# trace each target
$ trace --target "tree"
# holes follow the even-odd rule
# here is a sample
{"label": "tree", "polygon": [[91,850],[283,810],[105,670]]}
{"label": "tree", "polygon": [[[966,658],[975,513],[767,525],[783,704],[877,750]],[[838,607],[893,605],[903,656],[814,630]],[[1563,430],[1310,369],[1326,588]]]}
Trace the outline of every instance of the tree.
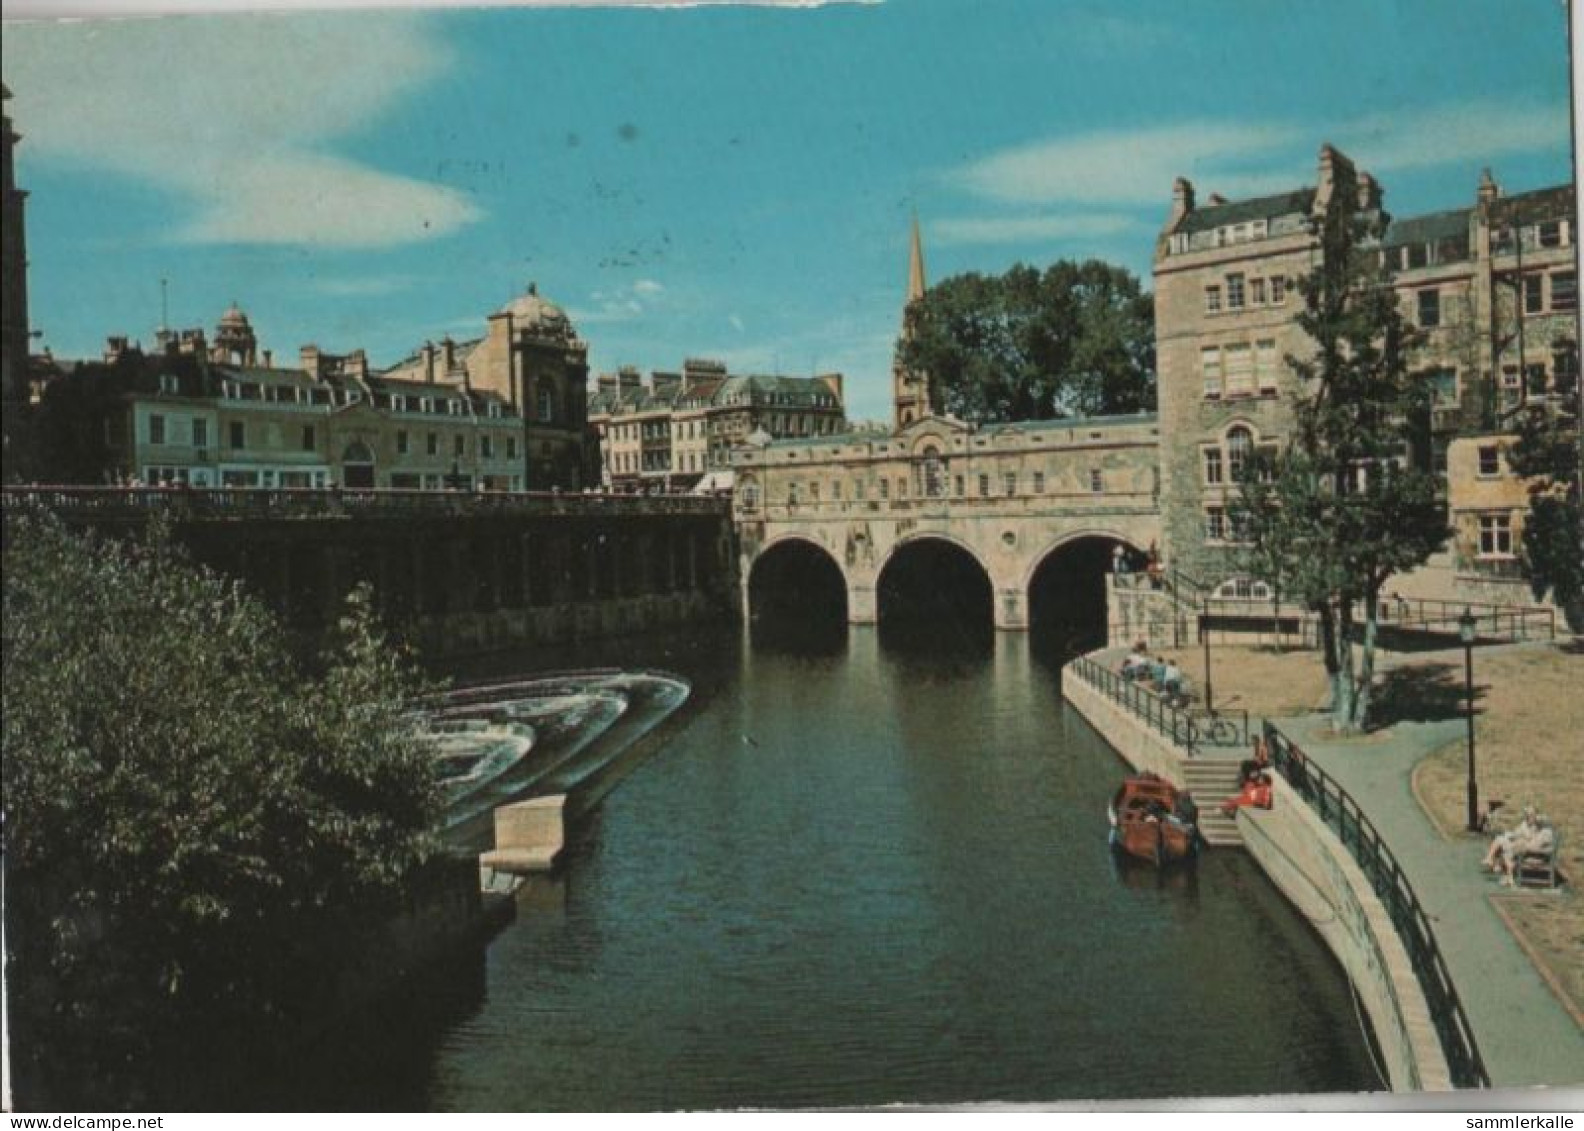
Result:
{"label": "tree", "polygon": [[1413,421],[1424,417],[1426,390],[1408,375],[1408,356],[1416,337],[1401,315],[1398,299],[1373,247],[1386,218],[1359,208],[1357,187],[1347,169],[1340,170],[1333,203],[1316,222],[1322,257],[1316,269],[1298,283],[1305,305],[1297,320],[1315,344],[1312,355],[1286,358],[1303,389],[1294,406],[1294,435],[1285,450],[1247,462],[1233,516],[1248,544],[1244,566],[1280,584],[1281,590],[1317,614],[1323,656],[1330,683],[1333,727],[1350,733],[1366,725],[1371,699],[1380,592],[1389,576],[1421,564],[1441,546],[1449,532],[1432,475],[1405,458],[1412,441]]}
{"label": "tree", "polygon": [[3,752],[8,966],[19,1085],[32,1085],[36,1096],[80,1101],[97,1086],[100,1100],[126,1104],[148,1085],[151,1064],[180,1062],[233,1044],[216,1036],[241,1031],[257,1037],[308,1012],[323,957],[399,894],[402,883],[434,852],[439,796],[432,761],[403,710],[422,682],[375,630],[366,594],[355,592],[322,664],[311,669],[295,660],[281,624],[239,586],[193,565],[161,531],[140,543],[72,535],[51,520],[9,519],[4,582],[4,685]]}
{"label": "tree", "polygon": [[1578,387],[1576,380],[1559,404],[1533,406],[1519,417],[1519,438],[1507,454],[1512,470],[1529,481],[1530,511],[1524,526],[1522,559],[1535,597],[1542,600],[1549,592],[1574,620],[1580,615],[1578,607],[1584,600],[1584,509],[1580,489],[1581,459],[1579,422]]}
{"label": "tree", "polygon": [[998,277],[969,273],[946,278],[909,306],[905,331],[898,343],[899,361],[908,369],[929,374],[932,403],[940,410],[979,423],[1133,412],[1154,406],[1154,328],[1152,300],[1130,271],[1091,259],[1081,264],[1061,260],[1042,271],[1020,263]]}

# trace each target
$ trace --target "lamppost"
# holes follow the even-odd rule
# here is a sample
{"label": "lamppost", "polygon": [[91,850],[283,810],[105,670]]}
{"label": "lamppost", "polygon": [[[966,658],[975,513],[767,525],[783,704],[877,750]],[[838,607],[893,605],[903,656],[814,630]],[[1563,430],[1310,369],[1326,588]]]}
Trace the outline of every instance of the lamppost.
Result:
{"label": "lamppost", "polygon": [[1205,688],[1205,706],[1207,711],[1213,710],[1213,696],[1211,672],[1211,651],[1208,595],[1202,598],[1202,606],[1200,622],[1200,630],[1203,643],[1204,653]]}
{"label": "lamppost", "polygon": [[1474,703],[1474,689],[1472,677],[1472,650],[1475,637],[1476,621],[1470,610],[1467,606],[1459,621],[1459,633],[1465,649],[1465,666],[1468,767],[1467,778],[1467,828],[1471,833],[1480,831],[1478,816],[1478,792],[1476,780],[1476,757]]}

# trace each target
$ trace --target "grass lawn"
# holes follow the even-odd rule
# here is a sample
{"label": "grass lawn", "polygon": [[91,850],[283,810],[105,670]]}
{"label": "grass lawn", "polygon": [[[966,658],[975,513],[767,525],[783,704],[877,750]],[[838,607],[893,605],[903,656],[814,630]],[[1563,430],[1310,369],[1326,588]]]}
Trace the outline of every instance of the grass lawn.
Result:
{"label": "grass lawn", "polygon": [[[1584,900],[1577,888],[1584,880],[1584,649],[1574,645],[1475,654],[1477,775],[1481,800],[1502,799],[1515,815],[1525,803],[1533,803],[1552,818],[1561,836],[1561,866],[1570,883],[1560,894],[1519,891],[1502,899],[1503,912],[1569,996],[1575,1017],[1584,1017]],[[1431,817],[1443,831],[1461,830],[1466,820],[1467,748],[1461,739],[1423,759],[1415,771],[1414,790]],[[1448,678],[1460,692],[1463,682],[1461,665],[1442,665],[1457,668]]]}

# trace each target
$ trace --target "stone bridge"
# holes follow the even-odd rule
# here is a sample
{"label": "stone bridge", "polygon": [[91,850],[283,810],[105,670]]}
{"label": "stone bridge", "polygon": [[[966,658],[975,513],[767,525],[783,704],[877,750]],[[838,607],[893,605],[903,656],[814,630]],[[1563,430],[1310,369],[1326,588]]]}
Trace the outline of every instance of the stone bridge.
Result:
{"label": "stone bridge", "polygon": [[971,579],[975,570],[988,584],[995,628],[1028,629],[1032,614],[1104,616],[1104,574],[1118,545],[1136,569],[1160,536],[1156,422],[1152,416],[1131,416],[1055,421],[975,429],[954,420],[929,417],[893,434],[759,442],[735,453],[734,516],[738,525],[743,608],[750,616],[781,590],[805,590],[813,573],[839,579],[849,623],[873,623],[887,616],[888,578],[899,564],[920,552],[948,566],[953,557],[969,571],[942,569],[940,585]]}

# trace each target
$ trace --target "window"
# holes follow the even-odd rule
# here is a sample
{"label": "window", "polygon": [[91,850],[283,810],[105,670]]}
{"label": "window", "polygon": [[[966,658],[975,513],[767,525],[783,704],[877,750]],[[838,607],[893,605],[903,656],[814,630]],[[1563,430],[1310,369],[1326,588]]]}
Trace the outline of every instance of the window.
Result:
{"label": "window", "polygon": [[164,445],[166,441],[166,421],[164,416],[160,414],[151,414],[148,419],[148,436],[150,445]]}
{"label": "window", "polygon": [[1511,557],[1513,553],[1513,543],[1510,514],[1487,514],[1479,516],[1479,557]]}
{"label": "window", "polygon": [[396,434],[396,447],[398,455],[406,455],[409,451],[409,435],[407,431],[403,430],[399,430]]}
{"label": "window", "polygon": [[1478,450],[1478,476],[1483,477],[1493,477],[1500,474],[1500,451],[1497,445],[1481,445]]}
{"label": "window", "polygon": [[1221,298],[1221,290],[1219,285],[1210,285],[1205,287],[1205,312],[1210,313],[1217,313],[1222,309]]}
{"label": "window", "polygon": [[741,491],[741,504],[743,509],[747,511],[754,511],[758,509],[760,497],[759,487],[755,481],[749,479],[743,483]]}
{"label": "window", "polygon": [[1228,396],[1246,396],[1254,392],[1253,358],[1251,349],[1247,342],[1227,346],[1225,352],[1225,391]]}
{"label": "window", "polygon": [[302,429],[301,440],[301,450],[306,451],[313,451],[315,447],[315,430],[313,426],[304,426]]}
{"label": "window", "polygon": [[1004,494],[1009,497],[1014,496],[1017,491],[1017,474],[1008,472],[1004,474],[1003,478],[1004,488]]}
{"label": "window", "polygon": [[1431,328],[1440,326],[1440,294],[1437,288],[1426,288],[1418,291],[1417,296],[1418,324],[1422,327]]}
{"label": "window", "polygon": [[1245,577],[1236,577],[1223,582],[1215,589],[1214,596],[1220,599],[1251,600],[1270,600],[1273,596],[1271,588],[1266,582]]}
{"label": "window", "polygon": [[1212,507],[1205,510],[1205,538],[1209,541],[1224,541],[1226,537],[1226,513],[1224,508],[1218,507]]}
{"label": "window", "polygon": [[1538,242],[1540,247],[1547,248],[1559,247],[1563,245],[1563,233],[1561,221],[1552,221],[1539,224],[1537,228]]}
{"label": "window", "polygon": [[1551,276],[1551,310],[1556,311],[1572,311],[1577,309],[1576,271],[1569,270],[1554,272]]}
{"label": "window", "polygon": [[1045,473],[1042,471],[1035,471],[1033,477],[1033,489],[1035,494],[1043,494],[1045,489]]}
{"label": "window", "polygon": [[1530,274],[1523,277],[1523,313],[1528,314],[1538,314],[1543,312],[1544,308],[1543,288],[1544,278],[1541,274]]}
{"label": "window", "polygon": [[1203,448],[1203,478],[1205,484],[1213,486],[1221,485],[1224,481],[1222,452],[1219,447]]}
{"label": "window", "polygon": [[431,432],[426,435],[426,454],[430,456],[437,456],[439,449],[439,438],[437,433]]}
{"label": "window", "polygon": [[979,495],[982,497],[989,497],[990,493],[990,477],[986,474],[981,474],[978,478],[978,483]]}
{"label": "window", "polygon": [[965,478],[961,475],[954,476],[954,495],[961,498],[965,493]]}
{"label": "window", "polygon": [[810,501],[817,505],[821,500],[821,484],[817,481],[810,483],[809,491]]}
{"label": "window", "polygon": [[517,436],[506,436],[506,459],[517,459]]}
{"label": "window", "polygon": [[239,421],[231,421],[229,428],[229,447],[234,450],[241,450],[246,448],[246,435],[245,422]]}
{"label": "window", "polygon": [[878,481],[879,496],[882,500],[889,499],[889,488],[890,484],[887,478],[881,477]]}
{"label": "window", "polygon": [[1231,480],[1236,483],[1242,479],[1253,444],[1252,435],[1246,427],[1236,426],[1227,432],[1226,440],[1228,463]]}
{"label": "window", "polygon": [[487,433],[480,436],[480,453],[482,458],[487,459],[493,458],[493,437]]}
{"label": "window", "polygon": [[1449,406],[1458,404],[1457,374],[1455,369],[1443,367],[1428,371],[1424,376],[1431,398],[1432,404],[1436,406]]}
{"label": "window", "polygon": [[1092,493],[1103,493],[1105,490],[1104,473],[1103,469],[1096,468],[1090,470],[1089,477],[1089,485]]}
{"label": "window", "polygon": [[1201,363],[1204,398],[1219,398],[1222,391],[1222,373],[1221,352],[1219,347],[1206,347],[1201,350]]}
{"label": "window", "polygon": [[1255,366],[1256,382],[1260,392],[1274,392],[1277,388],[1277,376],[1278,370],[1275,339],[1266,339],[1255,342]]}
{"label": "window", "polygon": [[192,440],[194,448],[206,448],[208,444],[208,435],[207,420],[202,418],[195,418],[192,423]]}
{"label": "window", "polygon": [[1233,273],[1226,276],[1227,300],[1228,309],[1242,309],[1245,305],[1246,291],[1244,273]]}
{"label": "window", "polygon": [[179,384],[179,377],[175,374],[161,374],[159,378],[159,384],[161,393],[170,394],[178,394],[180,390]]}
{"label": "window", "polygon": [[466,447],[466,441],[464,435],[458,434],[453,437],[453,454],[457,457],[461,457],[465,455]]}
{"label": "window", "polygon": [[1270,301],[1272,305],[1283,305],[1286,300],[1286,278],[1281,276],[1274,276],[1269,280],[1270,286]]}
{"label": "window", "polygon": [[1263,305],[1267,302],[1266,280],[1262,278],[1257,278],[1250,281],[1250,304],[1255,305]]}

